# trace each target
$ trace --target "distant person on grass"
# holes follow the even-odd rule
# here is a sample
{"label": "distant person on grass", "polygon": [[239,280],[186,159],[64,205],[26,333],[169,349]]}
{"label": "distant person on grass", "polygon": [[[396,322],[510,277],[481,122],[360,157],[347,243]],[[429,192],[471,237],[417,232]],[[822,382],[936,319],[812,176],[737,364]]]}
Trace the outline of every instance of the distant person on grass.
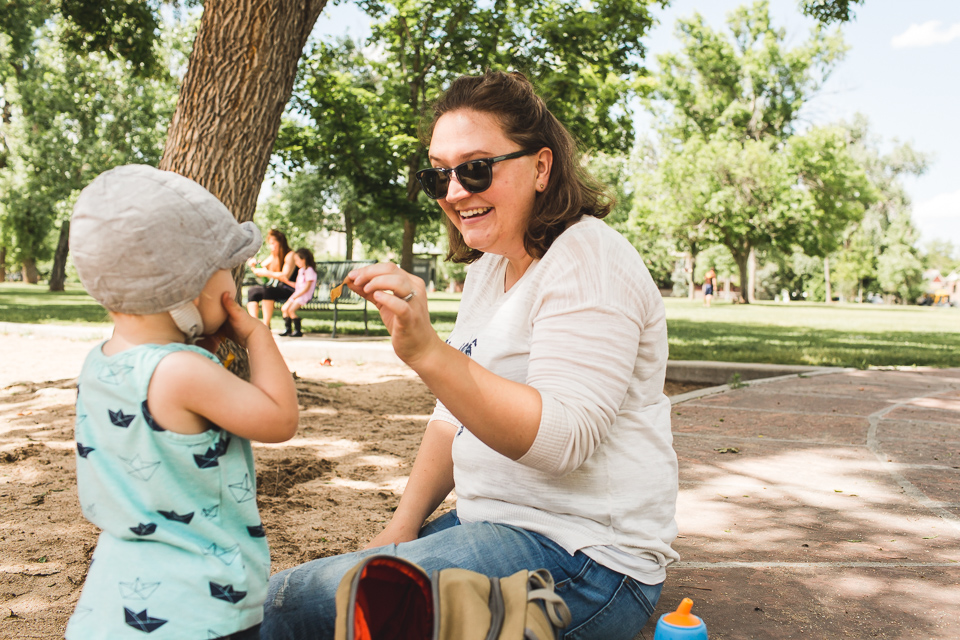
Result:
{"label": "distant person on grass", "polygon": [[711,266],[705,276],[703,289],[704,295],[704,303],[706,307],[710,307],[715,290],[716,284],[716,273],[713,267]]}
{"label": "distant person on grass", "polygon": [[290,250],[285,234],[277,229],[272,229],[268,232],[266,241],[271,253],[258,265],[253,257],[248,263],[256,277],[267,278],[266,284],[250,286],[247,292],[247,310],[255,319],[262,308],[263,323],[269,328],[274,310],[275,302],[283,303],[293,294],[298,274],[293,251]]}
{"label": "distant person on grass", "polygon": [[[455,566],[502,578],[521,570],[548,569],[574,618],[562,636],[568,640],[632,640],[654,612],[668,565],[679,557],[670,546],[676,535],[677,459],[671,444],[670,401],[663,393],[667,356],[667,331],[662,297],[636,249],[603,221],[612,204],[581,169],[573,139],[522,74],[489,73],[458,78],[434,107],[428,167],[417,175],[426,196],[436,199],[446,218],[453,261],[470,263],[456,325],[445,344],[431,327],[424,282],[388,262],[351,271],[348,286],[377,305],[396,352],[439,398],[398,508],[386,528],[360,552],[315,560],[272,577],[262,630],[262,638],[333,638],[336,589],[343,574],[368,554],[394,554],[420,564],[428,572]],[[424,524],[454,488],[457,508]]]}
{"label": "distant person on grass", "polygon": [[[294,436],[298,420],[297,390],[269,330],[236,304],[232,270],[258,251],[262,236],[252,221],[239,225],[227,208],[196,182],[170,172],[132,164],[103,173],[79,195],[70,226],[70,250],[84,288],[111,313],[114,335],[89,353],[78,379],[76,434],[78,493],[83,515],[102,530],[78,604],[65,632],[69,640],[140,638],[160,630],[154,637],[177,638],[220,637],[247,640],[258,639],[271,558],[256,503],[256,479],[250,441],[281,442]],[[203,338],[214,351],[221,331],[249,351],[251,381],[247,383],[226,370],[212,353],[193,344]]]}
{"label": "distant person on grass", "polygon": [[281,308],[286,330],[279,335],[283,336],[302,337],[301,320],[297,315],[297,310],[308,303],[312,299],[317,282],[316,264],[312,253],[309,249],[301,248],[294,253],[294,258],[298,273],[295,290]]}

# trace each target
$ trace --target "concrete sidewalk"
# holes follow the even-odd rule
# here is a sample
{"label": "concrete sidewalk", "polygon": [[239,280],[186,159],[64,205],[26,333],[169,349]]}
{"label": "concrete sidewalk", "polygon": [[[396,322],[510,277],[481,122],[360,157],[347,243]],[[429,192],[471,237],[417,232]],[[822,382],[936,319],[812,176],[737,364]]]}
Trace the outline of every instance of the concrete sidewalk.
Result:
{"label": "concrete sidewalk", "polygon": [[711,639],[868,638],[957,640],[960,636],[960,369],[895,371],[844,371],[827,375],[795,376],[760,382],[714,394],[692,393],[673,405],[674,444],[680,460],[679,537],[675,545],[683,560],[671,567],[658,608],[641,637],[652,638],[656,620],[686,597],[694,599],[694,612],[706,621]]}

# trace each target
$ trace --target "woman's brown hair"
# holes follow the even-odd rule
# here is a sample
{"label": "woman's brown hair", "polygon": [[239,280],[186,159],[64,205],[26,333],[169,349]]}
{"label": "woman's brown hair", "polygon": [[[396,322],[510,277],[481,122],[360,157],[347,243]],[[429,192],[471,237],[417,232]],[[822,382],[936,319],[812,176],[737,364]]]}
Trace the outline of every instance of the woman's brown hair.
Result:
{"label": "woman's brown hair", "polygon": [[[550,148],[554,156],[549,183],[544,191],[538,193],[524,236],[524,246],[527,253],[537,259],[542,258],[553,242],[566,228],[585,214],[603,219],[610,211],[614,203],[602,187],[581,168],[576,143],[572,136],[550,111],[529,80],[519,72],[507,73],[489,70],[479,76],[462,76],[454,81],[433,107],[433,117],[423,144],[428,145],[437,122],[444,114],[460,110],[470,110],[489,114],[497,120],[506,136],[524,149]],[[466,245],[458,229],[446,219],[449,241],[447,260],[459,263],[472,263],[484,254]]]}
{"label": "woman's brown hair", "polygon": [[268,233],[268,237],[273,237],[277,242],[280,248],[279,257],[281,268],[282,269],[286,257],[291,251],[285,234],[277,229],[271,229]]}

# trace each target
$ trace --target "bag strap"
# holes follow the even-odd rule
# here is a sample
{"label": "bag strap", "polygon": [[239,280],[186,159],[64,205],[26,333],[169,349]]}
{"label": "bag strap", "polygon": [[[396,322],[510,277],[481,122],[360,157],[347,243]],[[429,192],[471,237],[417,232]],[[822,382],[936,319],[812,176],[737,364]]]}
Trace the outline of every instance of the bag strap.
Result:
{"label": "bag strap", "polygon": [[557,628],[566,627],[572,621],[572,616],[568,607],[563,600],[554,590],[554,582],[551,574],[545,569],[540,569],[529,573],[528,582],[528,593],[527,598],[528,602],[540,600],[553,626]]}

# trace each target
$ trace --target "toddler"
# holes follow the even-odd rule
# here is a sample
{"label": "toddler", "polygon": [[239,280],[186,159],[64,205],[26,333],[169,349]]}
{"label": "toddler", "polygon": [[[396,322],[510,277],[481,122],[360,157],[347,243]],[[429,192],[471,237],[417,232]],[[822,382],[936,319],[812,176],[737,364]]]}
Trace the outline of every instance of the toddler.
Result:
{"label": "toddler", "polygon": [[[200,185],[184,177],[150,167],[129,165],[100,174],[79,196],[71,219],[70,250],[84,288],[108,310],[114,323],[113,336],[88,354],[78,380],[76,432],[78,492],[83,515],[102,530],[80,598],[66,629],[67,639],[124,638],[258,638],[269,573],[269,551],[256,503],[255,475],[250,441],[279,442],[293,437],[298,423],[296,389],[269,329],[236,304],[232,269],[254,255],[261,243],[261,233],[251,221],[239,225],[226,207]],[[248,383],[227,371],[211,353],[192,344],[204,337],[215,344],[221,334],[229,337],[249,350],[251,377]]]}
{"label": "toddler", "polygon": [[285,331],[279,335],[283,336],[302,337],[301,320],[296,314],[297,310],[306,304],[312,299],[317,282],[316,264],[312,253],[309,249],[301,248],[294,253],[294,261],[298,269],[295,290],[281,308],[285,324]]}

